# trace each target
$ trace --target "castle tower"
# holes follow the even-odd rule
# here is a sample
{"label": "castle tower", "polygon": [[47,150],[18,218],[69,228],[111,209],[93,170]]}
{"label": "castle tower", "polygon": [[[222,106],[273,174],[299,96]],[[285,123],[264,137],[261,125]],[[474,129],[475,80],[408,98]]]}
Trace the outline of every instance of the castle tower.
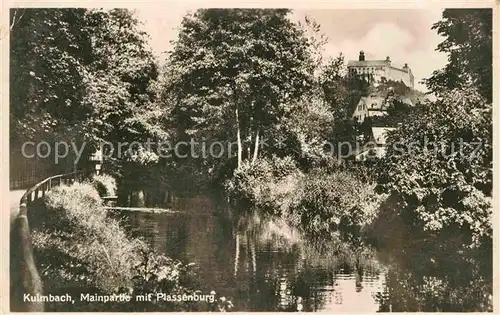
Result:
{"label": "castle tower", "polygon": [[365,61],[365,57],[364,52],[362,49],[359,54],[359,61]]}

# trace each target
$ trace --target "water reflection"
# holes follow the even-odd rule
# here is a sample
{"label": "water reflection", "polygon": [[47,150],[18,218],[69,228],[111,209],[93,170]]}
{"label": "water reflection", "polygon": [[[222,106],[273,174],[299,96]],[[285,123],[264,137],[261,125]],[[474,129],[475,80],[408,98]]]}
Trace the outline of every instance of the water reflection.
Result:
{"label": "water reflection", "polygon": [[127,214],[125,223],[134,234],[144,236],[154,249],[165,253],[174,258],[196,263],[202,291],[214,290],[232,300],[237,311],[298,311],[339,310],[372,311],[379,307],[374,294],[382,290],[384,277],[376,262],[362,262],[367,266],[357,264],[351,253],[342,253],[337,245],[322,244],[318,246],[302,238],[299,232],[279,220],[263,217],[256,212],[234,219],[218,215],[220,206],[210,198],[197,197],[183,200],[178,208],[181,213],[175,214],[157,214],[139,213]]}
{"label": "water reflection", "polygon": [[[335,240],[316,240],[308,238],[279,219],[261,216],[257,211],[235,218],[217,214],[227,212],[224,205],[207,196],[181,199],[176,208],[178,214],[127,213],[124,221],[132,233],[143,236],[157,250],[183,262],[196,262],[200,288],[204,293],[213,290],[233,301],[236,311],[314,311],[339,312],[488,310],[487,300],[491,287],[479,270],[485,269],[472,260],[460,266],[458,272],[448,260],[443,260],[449,253],[445,251],[440,255],[422,254],[421,249],[410,243],[404,249],[376,251],[356,241],[350,242]],[[467,280],[482,279],[471,288]],[[473,296],[463,297],[466,290],[473,290]],[[452,256],[455,266],[458,258]],[[434,260],[427,262],[422,260],[430,258]],[[432,249],[428,245],[426,254]]]}

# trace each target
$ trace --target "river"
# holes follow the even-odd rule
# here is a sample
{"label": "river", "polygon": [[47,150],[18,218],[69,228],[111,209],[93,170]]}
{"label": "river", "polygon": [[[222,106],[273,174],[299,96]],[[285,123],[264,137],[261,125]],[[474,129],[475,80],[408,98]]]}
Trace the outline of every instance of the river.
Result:
{"label": "river", "polygon": [[[398,252],[374,249],[370,247],[334,242],[330,240],[316,240],[312,242],[301,233],[278,218],[264,219],[256,212],[246,216],[237,218],[227,215],[228,205],[206,195],[181,199],[173,206],[174,213],[123,212],[123,223],[132,234],[143,237],[157,251],[186,263],[194,263],[199,287],[203,294],[213,290],[232,301],[235,311],[311,311],[334,312],[419,311],[445,311],[488,310],[490,283],[486,280],[478,280],[478,263],[458,263],[452,256],[430,250],[426,255],[422,255],[421,249],[414,246],[406,247]],[[453,264],[459,269],[453,271]],[[471,287],[473,280],[478,282]],[[469,294],[465,298],[461,294]]]}

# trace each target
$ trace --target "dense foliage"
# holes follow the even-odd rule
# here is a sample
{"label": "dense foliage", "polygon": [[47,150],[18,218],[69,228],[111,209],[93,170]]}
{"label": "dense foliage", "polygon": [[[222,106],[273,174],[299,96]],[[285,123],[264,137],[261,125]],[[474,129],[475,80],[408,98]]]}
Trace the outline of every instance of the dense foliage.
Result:
{"label": "dense foliage", "polygon": [[[81,125],[76,122],[89,115],[89,109],[81,107],[81,103],[85,88],[84,77],[84,68],[91,62],[90,45],[90,34],[88,28],[84,27],[86,18],[86,9],[68,9],[52,10],[26,9],[21,13],[17,11],[17,20],[13,25],[11,33],[10,79],[11,125],[11,138],[46,138],[52,134],[63,131],[69,136],[74,136],[81,131]],[[16,11],[12,10],[12,18],[16,17]]]}
{"label": "dense foliage", "polygon": [[416,223],[429,230],[443,231],[464,237],[464,243],[479,242],[482,237],[492,237],[491,216],[492,168],[492,136],[491,105],[475,92],[456,90],[440,95],[436,102],[423,104],[415,109],[401,127],[391,135],[391,145],[388,149],[387,155],[381,164],[381,182],[388,191],[400,195],[406,203],[402,213],[419,219],[420,223]]}
{"label": "dense foliage", "polygon": [[225,182],[225,188],[230,198],[249,208],[255,207],[276,215],[281,215],[287,212],[295,190],[303,175],[301,171],[297,169],[296,163],[289,157],[283,158],[279,158],[274,155],[271,159],[265,158],[260,160],[255,164],[243,163],[242,167],[236,170],[232,178]]}
{"label": "dense foliage", "polygon": [[[237,152],[233,150],[233,156],[224,155],[223,163],[229,158],[237,157],[237,167],[241,166],[242,161],[247,159],[255,162],[259,154],[262,139],[271,138],[279,131],[284,117],[290,110],[290,104],[300,98],[311,89],[313,76],[314,64],[310,49],[311,44],[303,29],[288,19],[289,10],[232,9],[228,10],[216,9],[199,10],[183,19],[178,38],[167,61],[167,75],[166,95],[173,95],[174,105],[172,111],[173,123],[180,139],[198,138],[216,139],[225,144],[232,142],[237,144]],[[222,162],[206,159],[202,162],[209,168]]]}
{"label": "dense foliage", "polygon": [[[126,132],[139,133],[137,115],[155,94],[148,88],[157,75],[157,69],[151,51],[147,51],[145,34],[138,29],[138,22],[128,10],[113,10],[109,11],[77,9],[25,9],[22,17],[13,26],[11,38],[11,114],[13,129],[12,136],[31,138],[38,133],[45,138],[50,134],[59,133],[63,140],[69,141],[76,137],[87,139],[105,139],[114,133],[123,138],[127,138]],[[119,131],[112,130],[121,127]]]}
{"label": "dense foliage", "polygon": [[[166,136],[162,126],[162,113],[154,104],[157,91],[154,89],[158,71],[155,58],[147,45],[147,38],[131,11],[121,9],[107,10],[67,9],[24,9],[13,25],[11,37],[11,82],[10,86],[11,104],[10,116],[11,126],[11,161],[24,160],[19,152],[24,141],[48,141],[54,153],[55,140],[83,150],[78,162],[81,167],[86,167],[88,155],[104,141],[112,141],[115,148],[113,152],[104,152],[114,157],[108,160],[108,168],[114,169],[140,166],[145,162],[133,157],[140,154],[148,161],[156,159],[135,148],[129,153],[118,156],[116,148],[118,142],[144,141],[149,137],[156,139]],[[65,172],[59,165],[53,165],[53,172]],[[76,158],[74,150],[68,150],[73,162]],[[53,152],[50,158],[54,161]]]}
{"label": "dense foliage", "polygon": [[481,95],[490,103],[493,97],[492,90],[493,73],[492,68],[492,38],[493,12],[491,8],[485,8],[483,9],[445,9],[443,12],[443,19],[434,24],[433,29],[437,30],[438,34],[445,37],[445,40],[436,48],[440,51],[448,54],[448,63],[444,69],[436,70],[430,78],[426,80],[427,86],[433,91],[448,89],[460,88],[466,86],[475,86]]}
{"label": "dense foliage", "polygon": [[313,236],[330,238],[334,236],[361,238],[361,229],[368,225],[377,215],[379,205],[383,197],[375,193],[373,184],[369,185],[363,183],[353,175],[346,172],[339,171],[329,172],[324,169],[318,169],[309,174],[301,183],[294,194],[294,201],[289,210],[290,220],[298,225],[308,234]]}
{"label": "dense foliage", "polygon": [[145,244],[137,240],[129,240],[117,221],[108,218],[97,191],[90,184],[74,184],[74,185],[57,187],[48,194],[45,201],[46,210],[42,210],[43,215],[42,226],[35,234],[34,241],[34,247],[39,252],[42,274],[53,273],[47,278],[65,280],[57,287],[73,286],[65,283],[75,281],[83,286],[88,285],[98,288],[104,292],[113,292],[119,288],[131,285],[134,272],[135,265],[140,262],[141,250]]}
{"label": "dense foliage", "polygon": [[468,10],[448,9],[443,11],[443,19],[435,24],[433,28],[446,39],[438,46],[438,50],[448,53],[448,63],[445,68],[434,72],[432,77],[427,80],[428,87],[437,94],[436,102],[426,102],[411,110],[403,124],[390,138],[393,145],[389,148],[387,156],[380,165],[380,183],[391,193],[400,197],[403,202],[402,216],[413,226],[419,226],[436,236],[445,234],[452,238],[456,237],[465,245],[483,245],[489,246],[492,235],[491,217],[492,213],[492,87],[491,82],[492,64],[491,52],[492,13],[491,9],[478,9]]}

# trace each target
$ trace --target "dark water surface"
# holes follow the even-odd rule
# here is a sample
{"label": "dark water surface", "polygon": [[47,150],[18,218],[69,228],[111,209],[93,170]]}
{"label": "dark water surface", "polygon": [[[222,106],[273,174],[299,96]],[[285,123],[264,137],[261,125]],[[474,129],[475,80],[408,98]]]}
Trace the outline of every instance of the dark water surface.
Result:
{"label": "dark water surface", "polygon": [[233,301],[235,311],[295,311],[356,312],[397,311],[442,311],[487,310],[486,303],[490,300],[488,281],[482,281],[481,274],[473,270],[478,264],[458,264],[439,257],[431,252],[383,252],[350,244],[340,244],[326,241],[313,244],[281,220],[265,220],[256,214],[241,218],[229,218],[226,204],[217,203],[212,197],[181,198],[173,208],[179,213],[157,214],[138,212],[123,212],[124,223],[133,234],[143,236],[154,249],[185,263],[195,263],[201,292],[208,294],[212,290]]}

